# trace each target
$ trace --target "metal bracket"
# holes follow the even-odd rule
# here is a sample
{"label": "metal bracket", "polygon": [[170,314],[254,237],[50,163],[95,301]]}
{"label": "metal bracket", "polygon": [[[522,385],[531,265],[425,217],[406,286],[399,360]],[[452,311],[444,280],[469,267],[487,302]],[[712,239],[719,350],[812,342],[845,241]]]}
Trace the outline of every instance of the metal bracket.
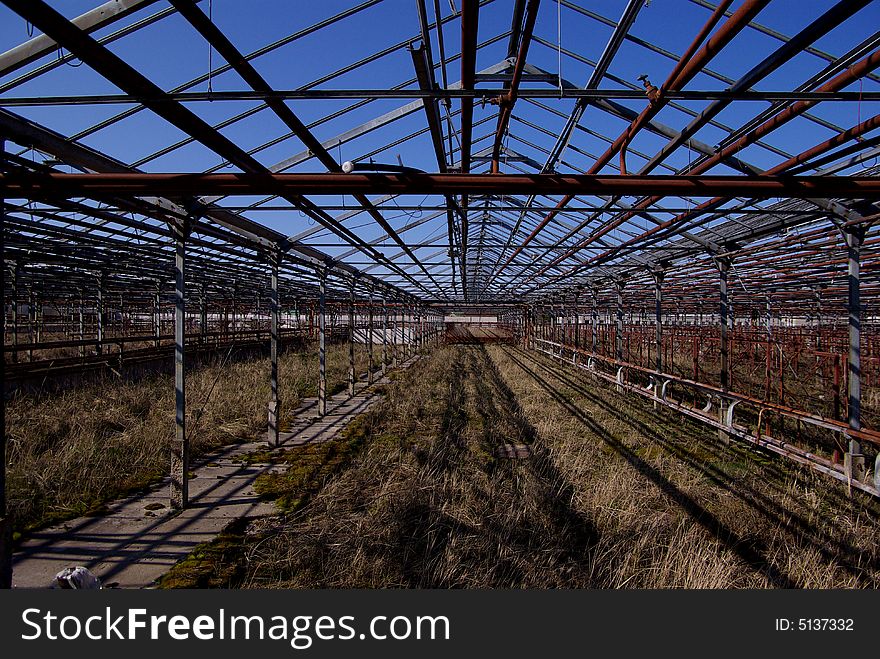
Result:
{"label": "metal bracket", "polygon": [[733,401],[727,409],[726,412],[725,423],[729,428],[733,428],[734,422],[734,412],[736,407],[740,401]]}

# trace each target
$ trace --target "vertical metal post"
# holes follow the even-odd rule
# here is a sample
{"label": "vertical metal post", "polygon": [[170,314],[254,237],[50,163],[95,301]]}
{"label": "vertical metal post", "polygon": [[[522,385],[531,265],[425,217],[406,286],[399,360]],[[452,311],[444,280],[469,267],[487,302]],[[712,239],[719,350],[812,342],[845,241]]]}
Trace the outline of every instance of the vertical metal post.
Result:
{"label": "vertical metal post", "polygon": [[665,274],[662,269],[655,269],[652,274],[654,279],[655,287],[655,369],[658,373],[663,371],[662,330],[662,284]]}
{"label": "vertical metal post", "polygon": [[[393,328],[392,333],[393,340],[392,345],[392,368],[397,368],[398,364],[398,322],[399,310],[401,307],[399,303],[395,303],[393,306],[393,314],[392,324]],[[401,342],[402,340],[402,334],[401,336]]]}
{"label": "vertical metal post", "polygon": [[562,295],[561,302],[561,315],[562,319],[561,324],[561,337],[560,342],[564,345],[568,344],[569,339],[570,323],[569,310],[565,294]]}
{"label": "vertical metal post", "polygon": [[80,286],[79,291],[78,318],[78,340],[80,341],[79,352],[80,357],[85,357],[85,345],[82,343],[85,339],[85,292],[84,287]]}
{"label": "vertical metal post", "polygon": [[580,325],[579,302],[580,301],[579,292],[575,292],[574,297],[574,346],[576,350],[580,349]]}
{"label": "vertical metal post", "polygon": [[[847,245],[848,259],[848,318],[849,336],[848,379],[848,421],[850,429],[857,431],[861,429],[861,312],[860,285],[860,267],[861,251],[865,236],[865,230],[859,227],[850,229],[844,232]],[[845,471],[849,478],[861,481],[865,476],[865,458],[861,451],[860,441],[850,437],[848,452],[845,457]],[[878,479],[875,473],[875,481]]]}
{"label": "vertical metal post", "polygon": [[233,292],[231,312],[231,324],[230,328],[231,332],[231,340],[234,344],[236,340],[237,320],[238,285],[237,279],[233,285]]}
{"label": "vertical metal post", "polygon": [[97,342],[96,347],[96,355],[103,355],[103,344],[105,332],[105,308],[104,303],[106,280],[106,271],[101,271],[98,280],[98,284],[96,300],[96,338]]}
{"label": "vertical metal post", "polygon": [[153,323],[154,345],[157,349],[160,345],[161,328],[160,315],[160,300],[161,284],[159,280],[156,279],[153,302]]}
{"label": "vertical metal post", "polygon": [[383,294],[382,305],[382,363],[381,372],[383,376],[386,374],[388,359],[388,336],[387,332],[388,328],[388,312],[387,301]]}
{"label": "vertical metal post", "polygon": [[598,324],[599,320],[598,309],[598,288],[593,286],[592,291],[591,330],[592,334],[591,339],[591,352],[595,354],[597,350],[598,336]]}
{"label": "vertical metal post", "polygon": [[369,289],[367,329],[368,339],[368,384],[374,383],[374,371],[375,367],[374,356],[374,330],[373,289],[371,285]]}
{"label": "vertical metal post", "polygon": [[719,290],[720,302],[719,311],[720,345],[720,357],[721,361],[720,370],[720,383],[722,391],[726,392],[729,388],[729,373],[728,332],[729,326],[728,322],[729,312],[728,285],[728,274],[730,263],[729,259],[725,258],[720,258],[715,260],[719,271]]}
{"label": "vertical metal post", "polygon": [[411,304],[408,300],[404,306],[404,318],[403,322],[404,340],[404,363],[411,357],[412,339],[412,323]]}
{"label": "vertical metal post", "polygon": [[268,409],[268,442],[270,446],[280,446],[280,408],[281,404],[278,394],[278,339],[279,317],[278,275],[280,256],[277,252],[270,255],[270,352],[271,372],[270,376],[271,394]]}
{"label": "vertical metal post", "polygon": [[[7,459],[6,455],[7,441],[5,429],[5,395],[0,390],[0,589],[9,589],[12,585],[12,526],[7,514],[6,487],[6,475]],[[4,199],[0,197],[0,295],[5,291],[5,212]],[[0,359],[0,383],[5,382],[5,359]],[[0,153],[5,153],[5,141],[0,137]],[[13,292],[13,309],[18,301]],[[4,326],[6,317],[4,305]],[[13,290],[15,286],[15,279],[13,279]]]}
{"label": "vertical metal post", "polygon": [[200,330],[200,343],[205,344],[207,340],[207,327],[208,323],[207,302],[207,297],[206,284],[203,282],[200,289],[200,322],[199,326]]}
{"label": "vertical metal post", "polygon": [[318,327],[319,349],[319,372],[318,395],[318,412],[321,417],[325,416],[327,412],[326,362],[325,313],[326,276],[327,272],[326,267],[322,266],[319,269],[319,302]]}
{"label": "vertical metal post", "polygon": [[355,334],[356,327],[354,298],[355,280],[353,277],[350,284],[350,292],[348,309],[349,321],[349,356],[348,379],[348,392],[350,397],[354,396],[356,376],[355,369],[355,358],[354,354]]}
{"label": "vertical metal post", "polygon": [[[44,303],[42,295],[37,295],[35,301],[36,343],[41,343],[42,341],[44,318]],[[123,307],[120,301],[120,309]],[[121,315],[122,311],[120,311]]]}
{"label": "vertical metal post", "polygon": [[18,350],[17,349],[19,341],[18,332],[18,322],[19,302],[18,293],[19,289],[18,285],[20,280],[21,268],[20,262],[16,260],[12,273],[12,280],[11,284],[12,300],[11,320],[12,324],[12,342],[13,346],[12,359],[13,363],[17,363],[19,360]]}
{"label": "vertical metal post", "polygon": [[28,350],[28,361],[33,363],[34,355],[32,344],[35,340],[34,329],[36,321],[36,311],[34,287],[34,283],[33,280],[28,288],[28,307],[27,320],[28,342],[31,344]]}
{"label": "vertical metal post", "polygon": [[623,296],[624,280],[618,280],[615,282],[616,292],[616,317],[615,356],[618,361],[623,361]]}
{"label": "vertical metal post", "polygon": [[187,507],[189,496],[188,486],[189,472],[189,442],[186,432],[185,367],[185,256],[186,240],[189,234],[189,222],[182,225],[171,222],[170,226],[175,239],[175,324],[174,328],[175,346],[175,379],[176,433],[172,448],[170,497],[172,508],[182,509]]}
{"label": "vertical metal post", "polygon": [[[663,351],[662,347],[663,343],[662,306],[662,284],[665,273],[661,268],[657,268],[652,271],[655,287],[655,355],[654,364],[655,370],[658,374],[663,372]],[[655,380],[654,387],[654,394],[656,398],[660,398],[662,391],[661,379],[658,375]],[[654,408],[658,408],[658,402],[654,401]]]}
{"label": "vertical metal post", "polygon": [[[727,258],[716,258],[715,262],[719,272],[719,318],[720,340],[719,349],[721,362],[720,367],[720,383],[723,394],[729,390],[729,346],[728,342],[729,318],[728,275],[731,260]],[[725,399],[721,398],[719,405],[719,422],[724,423],[727,404]],[[724,430],[719,430],[719,438],[725,443],[730,443],[730,437]]]}

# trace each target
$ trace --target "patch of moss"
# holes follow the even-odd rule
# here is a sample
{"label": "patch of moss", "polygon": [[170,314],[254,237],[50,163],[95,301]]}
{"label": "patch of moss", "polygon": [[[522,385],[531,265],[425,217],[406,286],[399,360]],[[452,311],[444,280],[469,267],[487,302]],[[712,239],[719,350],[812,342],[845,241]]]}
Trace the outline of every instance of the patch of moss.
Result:
{"label": "patch of moss", "polygon": [[276,461],[289,465],[283,473],[269,473],[260,475],[255,482],[255,491],[265,499],[273,500],[282,512],[292,512],[302,507],[310,497],[319,491],[327,480],[348,465],[361,449],[369,437],[370,433],[369,422],[365,417],[360,417],[352,422],[336,439],[318,444],[310,444],[285,451]]}
{"label": "patch of moss", "polygon": [[185,588],[233,588],[244,572],[246,561],[246,534],[248,519],[237,519],[231,523],[213,540],[198,546],[191,554],[159,579],[157,586],[162,589]]}

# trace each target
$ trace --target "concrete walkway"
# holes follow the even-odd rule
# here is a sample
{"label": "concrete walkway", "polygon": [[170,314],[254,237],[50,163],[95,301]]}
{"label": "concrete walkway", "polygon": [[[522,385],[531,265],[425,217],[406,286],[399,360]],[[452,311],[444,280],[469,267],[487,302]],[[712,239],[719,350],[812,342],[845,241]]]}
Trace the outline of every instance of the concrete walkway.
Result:
{"label": "concrete walkway", "polygon": [[[194,467],[190,485],[190,507],[176,515],[168,508],[168,478],[146,492],[113,502],[106,514],[75,519],[34,533],[13,556],[13,588],[46,588],[59,571],[70,566],[85,566],[100,578],[105,587],[148,588],[175,564],[186,557],[200,544],[211,541],[234,519],[275,514],[275,504],[260,499],[254,491],[254,482],[260,474],[285,470],[285,465],[248,464],[241,459],[249,453],[266,450],[266,441],[259,441],[229,446],[199,458]],[[355,386],[355,395],[350,398],[346,391],[328,399],[327,416],[317,417],[317,398],[304,399],[297,409],[289,431],[281,433],[281,450],[300,445],[330,440],[356,417],[381,400],[381,396],[367,386],[365,374]],[[377,383],[389,383],[388,378],[380,378]],[[415,358],[402,365],[407,368]]]}

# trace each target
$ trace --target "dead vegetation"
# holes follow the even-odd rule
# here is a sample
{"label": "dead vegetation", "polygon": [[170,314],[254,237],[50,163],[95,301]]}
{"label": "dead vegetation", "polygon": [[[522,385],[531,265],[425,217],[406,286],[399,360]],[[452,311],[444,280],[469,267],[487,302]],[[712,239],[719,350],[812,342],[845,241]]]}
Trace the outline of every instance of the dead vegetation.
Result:
{"label": "dead vegetation", "polygon": [[[128,384],[110,380],[45,397],[17,396],[7,403],[6,414],[8,449],[7,495],[9,511],[18,534],[57,521],[100,510],[105,502],[156,481],[168,473],[174,425],[173,376],[161,375]],[[247,441],[265,431],[269,391],[269,363],[267,359],[221,364],[222,355],[216,363],[187,372],[188,431],[194,456],[226,444]],[[303,397],[317,395],[318,361],[314,344],[303,350],[284,353],[279,360],[280,391],[287,417]],[[327,368],[328,388],[331,392],[344,388],[348,369],[348,344],[328,346]],[[368,362],[366,349],[356,346],[356,372],[366,372]]]}
{"label": "dead vegetation", "polygon": [[[240,548],[241,569],[234,584],[249,587],[484,587],[543,588],[551,587],[628,588],[877,587],[880,583],[879,517],[877,503],[858,496],[851,501],[838,485],[741,446],[725,447],[705,429],[672,414],[660,412],[545,358],[510,347],[444,347],[406,372],[388,390],[387,401],[369,413],[359,428],[365,447],[350,468],[333,477],[303,508],[251,526]],[[532,457],[512,460],[496,456],[496,447],[505,444],[530,444]]]}

